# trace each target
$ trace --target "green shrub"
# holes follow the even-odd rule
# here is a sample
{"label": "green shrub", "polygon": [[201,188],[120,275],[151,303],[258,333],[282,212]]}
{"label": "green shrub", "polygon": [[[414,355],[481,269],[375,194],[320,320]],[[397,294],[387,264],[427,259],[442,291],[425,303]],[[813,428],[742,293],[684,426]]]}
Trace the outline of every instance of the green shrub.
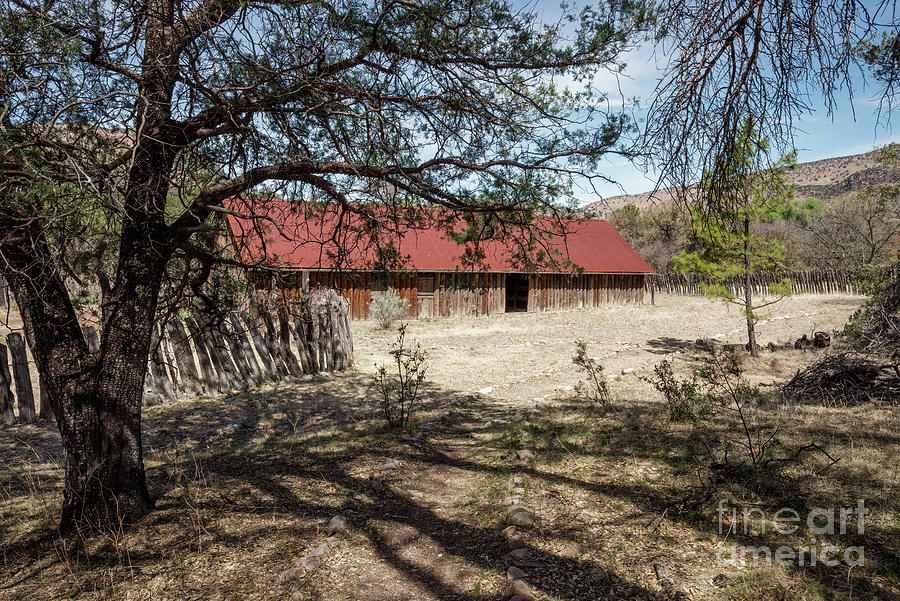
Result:
{"label": "green shrub", "polygon": [[654,376],[644,379],[663,395],[668,405],[668,413],[671,420],[679,422],[694,422],[708,415],[710,411],[711,400],[695,372],[690,378],[679,380],[674,374],[670,362],[663,360],[654,367]]}
{"label": "green shrub", "polygon": [[777,438],[778,428],[765,426],[758,410],[762,397],[759,388],[752,385],[745,379],[739,355],[732,350],[721,348],[706,342],[699,345],[700,363],[689,378],[679,379],[673,373],[670,362],[662,361],[654,368],[655,376],[646,380],[663,394],[668,404],[670,418],[675,421],[695,422],[713,413],[725,418],[729,413],[737,421],[738,431],[730,433],[723,449],[725,463],[729,463],[728,447],[737,446],[751,468],[756,469],[773,465],[777,460],[776,453],[779,443]]}
{"label": "green shrub", "polygon": [[393,288],[388,288],[387,292],[373,296],[369,306],[369,314],[371,318],[376,320],[382,329],[389,329],[394,322],[408,314],[410,309],[408,301],[400,297]]}

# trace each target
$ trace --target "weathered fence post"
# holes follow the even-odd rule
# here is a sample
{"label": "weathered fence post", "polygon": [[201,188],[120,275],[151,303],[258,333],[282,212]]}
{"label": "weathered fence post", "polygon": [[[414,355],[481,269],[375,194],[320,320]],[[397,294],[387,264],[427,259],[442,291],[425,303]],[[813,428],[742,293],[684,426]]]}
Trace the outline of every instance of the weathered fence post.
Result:
{"label": "weathered fence post", "polygon": [[33,390],[31,382],[24,339],[20,333],[15,332],[8,334],[7,341],[12,358],[13,372],[16,388],[16,394],[19,410],[19,418],[22,423],[30,424],[35,422],[35,411]]}
{"label": "weathered fence post", "polygon": [[233,329],[232,337],[236,339],[237,345],[249,369],[250,373],[249,377],[255,385],[262,382],[263,378],[263,371],[260,367],[253,350],[251,337],[248,325],[242,322],[239,313],[232,312],[228,317]]}
{"label": "weathered fence post", "polygon": [[221,324],[223,329],[220,333],[223,341],[227,346],[226,350],[238,372],[236,376],[239,378],[239,388],[247,388],[253,384],[253,378],[252,373],[240,343],[240,331],[235,331],[229,315],[229,321]]}
{"label": "weathered fence post", "polygon": [[214,361],[214,352],[210,353],[205,341],[201,330],[195,319],[191,317],[187,317],[184,321],[196,351],[200,367],[200,373],[207,390],[211,393],[219,392],[223,391],[221,387],[219,376],[219,371]]}
{"label": "weathered fence post", "polygon": [[319,358],[316,331],[316,321],[314,318],[312,308],[313,300],[310,296],[305,306],[301,307],[301,317],[299,321],[302,328],[302,336],[301,340],[304,346],[305,352],[309,358],[309,373],[316,373],[321,370],[321,366]]}
{"label": "weathered fence post", "polygon": [[342,371],[350,367],[353,355],[352,336],[349,321],[349,302],[332,291],[327,306],[329,311],[331,326],[329,340],[331,344],[332,370]]}
{"label": "weathered fence post", "polygon": [[[750,287],[753,294],[764,295],[768,293],[769,284],[788,278],[792,281],[791,288],[792,294],[857,294],[856,282],[851,272],[833,269],[821,269],[819,270],[795,270],[759,273],[752,276]],[[648,276],[645,281],[644,289],[651,294],[651,303],[654,303],[654,294],[657,287],[663,292],[670,294],[691,295],[702,295],[701,284],[709,282],[692,274],[666,273]],[[732,278],[724,281],[727,291],[737,296],[742,296],[744,284],[740,279]]]}
{"label": "weathered fence post", "polygon": [[263,310],[260,313],[260,317],[265,327],[266,333],[264,339],[268,352],[272,359],[273,365],[279,378],[283,378],[289,374],[286,357],[284,356],[280,342],[280,330],[276,326],[274,321],[270,312]]}
{"label": "weathered fence post", "polygon": [[308,293],[300,302],[295,301],[291,301],[288,306],[289,316],[293,323],[291,330],[291,335],[298,352],[300,365],[303,373],[315,373],[312,363],[313,363],[306,341],[306,325],[304,319],[305,315],[304,306],[309,303]]}
{"label": "weathered fence post", "polygon": [[277,313],[278,321],[278,332],[281,351],[285,360],[289,373],[293,376],[298,376],[302,374],[302,369],[300,363],[291,348],[291,341],[289,317],[285,306],[280,306]]}
{"label": "weathered fence post", "polygon": [[91,326],[82,326],[81,328],[89,353],[94,353],[99,351],[100,343],[99,335],[96,329]]}
{"label": "weathered fence post", "polygon": [[252,317],[246,311],[241,313],[241,317],[246,326],[248,334],[258,357],[259,355],[260,365],[264,379],[276,379],[279,375],[267,346],[264,341],[260,333],[259,320]]}
{"label": "weathered fence post", "polygon": [[215,356],[217,367],[219,370],[220,380],[224,386],[224,390],[246,387],[246,381],[241,377],[241,373],[232,359],[230,352],[230,347],[219,327],[208,322],[204,329],[208,334],[208,344],[211,351]]}
{"label": "weathered fence post", "polygon": [[14,402],[15,401],[11,389],[11,381],[9,367],[9,361],[6,346],[0,342],[0,419],[5,425],[9,426],[15,423]]}
{"label": "weathered fence post", "polygon": [[206,392],[204,382],[198,372],[190,344],[189,336],[182,321],[170,321],[166,325],[167,336],[171,342],[179,375],[179,389],[182,394],[189,396]]}
{"label": "weathered fence post", "polygon": [[149,379],[149,384],[145,384],[145,392],[149,387],[150,395],[149,399],[163,403],[176,400],[175,387],[175,381],[170,378],[165,368],[163,356],[161,349],[163,343],[163,339],[159,328],[154,328],[151,343],[151,353],[148,359],[148,367],[145,378]]}
{"label": "weathered fence post", "polygon": [[49,422],[55,422],[56,417],[49,399],[49,388],[46,384],[43,375],[39,374],[39,386],[40,404],[39,417]]}
{"label": "weathered fence post", "polygon": [[[224,325],[188,317],[181,321],[172,321],[154,333],[145,382],[146,402],[165,402],[175,398],[176,392],[189,395],[195,392],[225,392],[235,387],[243,388],[269,380],[320,372],[343,371],[352,366],[353,348],[348,301],[334,291],[317,288],[300,301],[260,310],[258,317],[252,318],[248,312],[230,313]],[[92,329],[85,327],[86,341],[92,338]]]}

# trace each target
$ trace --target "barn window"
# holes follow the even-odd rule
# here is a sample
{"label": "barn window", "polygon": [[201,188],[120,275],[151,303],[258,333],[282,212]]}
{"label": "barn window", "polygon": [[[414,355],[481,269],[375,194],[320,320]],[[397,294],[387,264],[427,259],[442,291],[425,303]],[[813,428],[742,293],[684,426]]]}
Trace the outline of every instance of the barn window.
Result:
{"label": "barn window", "polygon": [[417,285],[419,295],[433,295],[435,290],[435,275],[432,273],[419,273]]}

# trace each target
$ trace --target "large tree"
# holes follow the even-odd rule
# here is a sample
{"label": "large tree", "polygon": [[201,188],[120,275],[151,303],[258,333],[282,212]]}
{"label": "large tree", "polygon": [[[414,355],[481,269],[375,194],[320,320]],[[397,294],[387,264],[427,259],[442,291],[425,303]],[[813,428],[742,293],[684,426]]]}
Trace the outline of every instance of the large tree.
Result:
{"label": "large tree", "polygon": [[[368,223],[375,231],[389,219],[415,222],[436,214],[447,224],[465,215],[484,236],[527,227],[535,213],[556,213],[571,174],[589,175],[599,156],[614,150],[627,122],[621,114],[596,108],[608,105],[591,81],[599,70],[619,71],[619,59],[649,17],[641,2],[619,2],[566,14],[546,25],[532,9],[518,10],[502,0],[326,1],[149,0],[122,2],[3,0],[0,10],[0,186],[0,267],[17,301],[31,349],[56,416],[65,451],[65,487],[61,528],[135,521],[152,509],[142,461],[141,402],[147,355],[161,298],[201,291],[216,259],[215,216],[238,210],[229,199],[255,191],[326,203],[343,223]],[[100,288],[100,351],[89,353],[65,279],[93,273]],[[527,246],[541,246],[531,234]]]}

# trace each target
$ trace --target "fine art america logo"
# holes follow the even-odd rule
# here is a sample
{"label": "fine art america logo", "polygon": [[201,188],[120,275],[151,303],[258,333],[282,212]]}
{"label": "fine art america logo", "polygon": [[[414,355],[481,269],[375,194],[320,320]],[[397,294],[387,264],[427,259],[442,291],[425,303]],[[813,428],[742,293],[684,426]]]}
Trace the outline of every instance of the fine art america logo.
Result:
{"label": "fine art america logo", "polygon": [[[837,535],[864,535],[864,516],[869,513],[862,500],[858,500],[855,507],[827,508],[814,508],[804,516],[792,508],[781,508],[774,511],[736,504],[727,499],[721,499],[718,504],[718,533],[727,539],[731,535],[739,534],[763,537],[768,541],[797,534],[804,526],[809,536],[809,544],[797,547],[774,544],[754,545],[721,544],[717,552],[717,558],[722,564],[742,566],[751,565],[815,566],[820,564],[831,568],[842,563],[848,567],[863,566],[865,561],[863,546],[838,546],[829,542]],[[817,537],[828,537],[824,542]]]}

